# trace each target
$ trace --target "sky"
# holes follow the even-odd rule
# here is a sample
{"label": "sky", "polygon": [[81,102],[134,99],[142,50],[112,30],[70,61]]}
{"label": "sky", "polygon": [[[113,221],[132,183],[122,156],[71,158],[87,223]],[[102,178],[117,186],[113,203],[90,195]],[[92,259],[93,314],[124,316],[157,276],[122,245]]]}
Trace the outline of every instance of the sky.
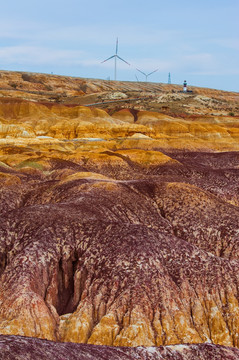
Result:
{"label": "sky", "polygon": [[114,58],[102,64],[102,61],[115,54],[117,36],[119,40],[118,55],[127,61],[130,66],[119,60],[117,62],[117,80],[128,81],[145,81],[146,77],[136,69],[138,69],[147,74],[159,69],[147,78],[150,82],[168,83],[168,74],[171,73],[171,83],[182,84],[185,79],[189,85],[205,87],[239,92],[239,0],[139,0],[16,0],[9,0],[1,2],[0,21],[0,70],[6,70],[49,73],[79,77],[106,79],[114,80]]}

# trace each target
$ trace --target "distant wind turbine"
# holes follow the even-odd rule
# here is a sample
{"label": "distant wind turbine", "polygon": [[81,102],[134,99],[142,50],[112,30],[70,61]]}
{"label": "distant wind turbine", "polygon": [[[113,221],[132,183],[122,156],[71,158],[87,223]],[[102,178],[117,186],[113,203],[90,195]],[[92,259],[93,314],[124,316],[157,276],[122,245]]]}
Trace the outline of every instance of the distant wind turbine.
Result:
{"label": "distant wind turbine", "polygon": [[135,69],[138,71],[144,75],[145,75],[146,79],[146,83],[147,82],[148,76],[149,76],[154,73],[158,71],[160,69],[157,69],[148,74],[147,74],[142,71],[138,69]]}
{"label": "distant wind turbine", "polygon": [[114,76],[114,80],[116,80],[117,76],[117,59],[119,59],[129,65],[130,65],[129,63],[120,57],[118,55],[118,39],[117,37],[116,44],[116,50],[115,55],[112,56],[101,62],[102,63],[103,63],[109,60],[114,58],[115,60],[115,65]]}

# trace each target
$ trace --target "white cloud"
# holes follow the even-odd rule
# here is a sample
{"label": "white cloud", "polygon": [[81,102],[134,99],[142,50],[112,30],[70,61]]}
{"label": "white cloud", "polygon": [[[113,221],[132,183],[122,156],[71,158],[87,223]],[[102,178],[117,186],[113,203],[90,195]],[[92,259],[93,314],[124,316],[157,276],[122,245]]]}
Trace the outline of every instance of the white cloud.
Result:
{"label": "white cloud", "polygon": [[181,58],[181,65],[187,66],[189,68],[194,68],[203,69],[214,68],[215,64],[215,60],[212,54],[208,53],[196,53],[198,54],[193,54],[183,55]]}
{"label": "white cloud", "polygon": [[22,39],[26,40],[31,39],[33,39],[36,33],[41,31],[42,27],[42,25],[29,21],[25,22],[21,21],[16,21],[12,22],[12,21],[8,19],[9,20],[1,19],[0,17],[0,38],[5,39],[9,39],[7,40],[13,39],[17,40]]}
{"label": "white cloud", "polygon": [[84,65],[88,65],[98,64],[97,60],[87,59],[85,53],[81,51],[76,50],[54,49],[46,47],[30,46],[13,46],[11,47],[4,47],[0,49],[0,54],[1,62],[10,64],[15,63],[23,63],[27,65],[53,65],[61,63],[61,65]]}
{"label": "white cloud", "polygon": [[233,38],[234,37],[230,38],[218,38],[210,39],[209,42],[220,46],[224,48],[232,49],[235,50],[239,50],[239,39],[237,38]]}
{"label": "white cloud", "polygon": [[225,66],[226,61],[223,60],[219,57],[215,55],[207,53],[202,53],[200,54],[188,55],[183,57],[185,68],[187,68],[188,73],[195,75],[215,76],[228,75],[235,75],[239,74],[239,70],[236,61],[232,60],[228,66]]}
{"label": "white cloud", "polygon": [[95,24],[84,25],[64,26],[54,25],[50,23],[40,23],[28,21],[8,21],[0,18],[0,38],[4,39],[21,39],[25,41],[32,41],[35,43],[64,42],[89,42],[93,45],[111,45],[114,50],[116,36],[119,36],[119,45],[130,46],[134,47],[139,46],[150,45],[155,46],[166,43],[170,41],[175,41],[178,37],[182,36],[183,32],[178,30],[166,30],[157,28],[155,29],[150,28],[146,29],[142,26],[138,25],[117,25],[111,24],[110,29],[105,26],[100,26]]}
{"label": "white cloud", "polygon": [[138,59],[132,60],[133,67],[137,68],[142,71],[146,73],[148,73],[155,70],[155,69],[159,69],[159,71],[170,71],[170,70],[175,68],[176,64],[174,61],[170,60],[163,60],[152,58],[141,58],[143,59]]}
{"label": "white cloud", "polygon": [[191,71],[199,71],[213,69],[215,65],[215,63],[212,55],[208,53],[198,53],[194,54],[183,55],[185,54],[174,56],[172,59],[169,55],[167,60],[164,55],[164,60],[149,58],[144,58],[139,60],[135,60],[136,67],[145,72],[149,72],[155,69],[159,68],[159,71],[166,72],[164,71],[173,72],[182,71],[186,72]]}

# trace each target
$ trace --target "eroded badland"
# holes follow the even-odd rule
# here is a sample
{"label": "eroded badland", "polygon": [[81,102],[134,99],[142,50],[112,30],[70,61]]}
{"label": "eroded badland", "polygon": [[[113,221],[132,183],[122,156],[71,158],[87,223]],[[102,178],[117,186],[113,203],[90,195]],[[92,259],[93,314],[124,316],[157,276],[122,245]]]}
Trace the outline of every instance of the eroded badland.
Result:
{"label": "eroded badland", "polygon": [[[48,358],[57,359],[121,359],[238,359],[239,335],[239,197],[238,189],[239,171],[239,93],[190,87],[191,92],[183,94],[181,86],[151,83],[103,81],[38,74],[6,72],[0,71],[0,80],[0,335],[0,347],[8,360],[8,351],[24,357],[29,348],[39,351],[41,340],[8,336],[17,335],[63,342],[84,343],[89,345],[64,344],[47,342],[45,349]],[[50,353],[58,345],[58,355]],[[151,348],[127,348],[147,345]],[[93,345],[108,345],[102,348]]]}

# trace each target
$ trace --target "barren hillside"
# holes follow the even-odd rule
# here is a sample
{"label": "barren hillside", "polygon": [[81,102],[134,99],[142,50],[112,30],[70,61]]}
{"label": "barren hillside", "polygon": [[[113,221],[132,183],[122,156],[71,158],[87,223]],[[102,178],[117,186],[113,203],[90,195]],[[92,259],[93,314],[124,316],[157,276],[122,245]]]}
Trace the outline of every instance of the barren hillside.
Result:
{"label": "barren hillside", "polygon": [[[41,341],[9,336],[17,335],[63,342],[88,343],[78,348],[86,358],[104,359],[237,359],[239,350],[221,346],[239,347],[239,271],[239,196],[238,191],[239,169],[239,103],[239,94],[208,89],[190,88],[191,93],[183,94],[180,86],[150,83],[113,82],[38,74],[0,72],[0,335],[0,346],[6,359],[15,359],[7,353],[10,345],[24,356],[29,346],[37,352]],[[45,346],[49,353],[56,347],[64,353],[64,345],[74,354],[75,346],[47,342]],[[208,345],[177,345],[197,343]],[[94,345],[108,345],[102,348]]]}

